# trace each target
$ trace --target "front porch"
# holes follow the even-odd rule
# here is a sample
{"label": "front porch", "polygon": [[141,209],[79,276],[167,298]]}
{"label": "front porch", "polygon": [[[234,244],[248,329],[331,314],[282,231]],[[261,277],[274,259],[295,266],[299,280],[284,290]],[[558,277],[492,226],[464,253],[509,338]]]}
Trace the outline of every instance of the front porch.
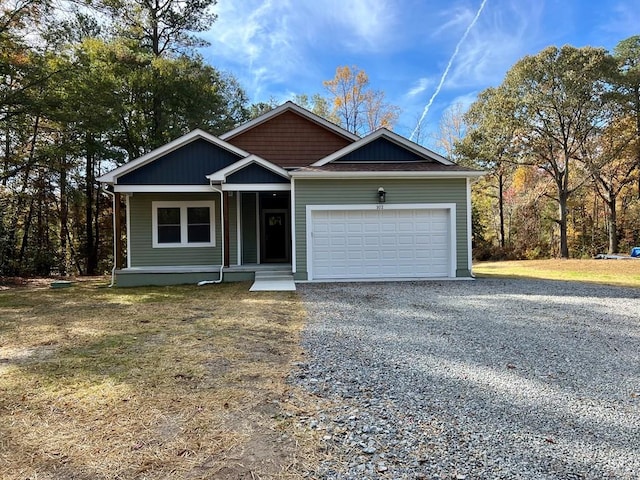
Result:
{"label": "front porch", "polygon": [[[123,287],[131,287],[145,285],[161,285],[194,284],[204,281],[216,282],[220,280],[220,274],[221,270],[219,265],[201,265],[197,266],[151,266],[123,268],[115,271],[117,285]],[[290,275],[292,271],[291,264],[255,264],[235,265],[222,268],[222,282],[255,281],[256,274],[274,272]]]}
{"label": "front porch", "polygon": [[291,200],[290,191],[263,191],[255,192],[239,191],[232,195],[229,191],[228,202],[225,218],[227,223],[225,230],[228,236],[225,248],[225,266],[236,266],[270,264],[290,264],[292,256],[291,239]]}
{"label": "front porch", "polygon": [[[243,191],[226,190],[208,195],[203,193],[191,194],[133,193],[126,196],[125,216],[118,211],[120,195],[116,194],[116,219],[126,218],[125,222],[116,221],[116,253],[116,285],[122,286],[186,284],[204,281],[219,281],[222,269],[223,281],[253,281],[257,271],[292,271],[291,204],[291,193],[280,186],[281,190]],[[152,207],[160,201],[167,204],[178,201],[187,204],[186,198],[191,202],[211,201],[212,237],[216,242],[209,248],[167,247],[154,240],[159,223],[155,217],[158,210]],[[132,218],[137,225],[146,224],[146,228],[132,232],[130,225]],[[126,238],[121,232],[123,222],[126,226]]]}

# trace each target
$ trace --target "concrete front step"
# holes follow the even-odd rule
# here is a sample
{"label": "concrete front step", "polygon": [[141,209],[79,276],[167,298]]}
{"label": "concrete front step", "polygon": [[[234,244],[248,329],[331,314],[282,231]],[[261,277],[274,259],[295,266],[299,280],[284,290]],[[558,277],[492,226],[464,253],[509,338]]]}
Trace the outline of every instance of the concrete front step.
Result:
{"label": "concrete front step", "polygon": [[284,271],[257,271],[254,278],[256,280],[265,280],[269,279],[273,280],[282,279],[293,279],[293,274],[289,271],[290,272]]}
{"label": "concrete front step", "polygon": [[281,271],[258,271],[255,273],[254,282],[249,291],[296,291],[293,275],[290,271]]}

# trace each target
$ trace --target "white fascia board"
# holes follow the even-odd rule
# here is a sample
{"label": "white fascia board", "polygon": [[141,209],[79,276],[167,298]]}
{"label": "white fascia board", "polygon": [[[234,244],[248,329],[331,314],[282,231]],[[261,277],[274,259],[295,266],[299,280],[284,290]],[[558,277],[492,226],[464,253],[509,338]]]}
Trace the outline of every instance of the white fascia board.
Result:
{"label": "white fascia board", "polygon": [[241,184],[225,183],[221,185],[221,191],[248,191],[252,192],[263,191],[290,191],[291,187],[290,183],[261,183]]}
{"label": "white fascia board", "polygon": [[447,171],[424,172],[398,171],[391,172],[387,171],[361,172],[306,172],[291,172],[291,178],[344,179],[390,178],[474,178],[483,176],[486,172],[465,171],[445,172]]}
{"label": "white fascia board", "polygon": [[288,101],[283,104],[256,118],[230,131],[220,135],[220,139],[225,140],[236,136],[279,115],[284,112],[289,110],[293,111],[315,123],[335,132],[339,135],[347,138],[356,142],[360,137],[325,119],[305,109],[290,101]]}
{"label": "white fascia board", "polygon": [[381,137],[384,137],[393,142],[420,155],[434,160],[445,165],[454,165],[454,163],[444,157],[401,136],[385,128],[381,128],[355,142],[312,164],[311,166],[322,166],[344,156]]}
{"label": "white fascia board", "polygon": [[251,155],[248,157],[240,160],[224,168],[206,176],[206,178],[213,182],[225,182],[227,177],[253,163],[257,164],[283,177],[284,178],[289,179],[290,175],[288,171],[264,159],[255,155]]}
{"label": "white fascia board", "polygon": [[199,193],[203,192],[210,193],[214,191],[210,185],[120,185],[116,184],[114,187],[114,192],[127,193]]}
{"label": "white fascia board", "polygon": [[117,183],[117,178],[122,175],[134,170],[151,162],[158,158],[167,154],[197,139],[203,139],[218,146],[242,157],[246,157],[251,154],[222,140],[200,129],[196,129],[144,155],[121,166],[97,178],[98,182],[113,184]]}

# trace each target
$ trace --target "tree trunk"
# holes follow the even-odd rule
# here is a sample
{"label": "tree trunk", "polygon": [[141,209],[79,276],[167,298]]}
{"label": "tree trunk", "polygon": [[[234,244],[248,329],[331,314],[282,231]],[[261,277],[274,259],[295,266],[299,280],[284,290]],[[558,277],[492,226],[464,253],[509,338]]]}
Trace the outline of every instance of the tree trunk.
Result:
{"label": "tree trunk", "polygon": [[498,176],[499,188],[499,209],[500,231],[500,246],[503,251],[506,243],[505,240],[505,229],[504,206],[504,177],[501,172]]}
{"label": "tree trunk", "polygon": [[101,234],[100,223],[100,213],[101,209],[100,198],[100,188],[94,188],[95,196],[95,200],[94,202],[95,208],[93,217],[94,221],[94,248],[91,257],[95,259],[96,271],[98,266],[100,256],[100,246],[102,238]]}
{"label": "tree trunk", "polygon": [[93,139],[90,133],[87,133],[85,139],[86,166],[85,205],[85,230],[86,242],[84,252],[86,259],[86,275],[95,275],[98,261],[93,228],[93,205],[95,176]]}
{"label": "tree trunk", "polygon": [[608,231],[609,244],[608,253],[613,254],[617,253],[619,245],[618,246],[617,218],[616,197],[610,194],[610,200],[607,201],[607,205],[609,210],[608,225]]}
{"label": "tree trunk", "polygon": [[32,222],[33,217],[34,203],[35,200],[33,195],[30,202],[28,213],[23,227],[23,232],[21,246],[17,261],[16,267],[18,275],[24,275],[23,261],[26,251],[28,243],[30,230]]}
{"label": "tree trunk", "polygon": [[58,266],[59,272],[60,275],[65,276],[68,271],[68,262],[67,264],[68,251],[67,240],[69,235],[67,231],[68,225],[68,213],[67,190],[67,173],[66,160],[63,155],[60,162],[59,178],[60,200],[60,254]]}
{"label": "tree trunk", "polygon": [[[6,252],[5,256],[9,261],[13,260],[13,274],[21,274],[15,270],[18,268],[19,262],[15,262],[17,255],[17,234],[19,229],[20,219],[28,196],[26,192],[31,183],[31,172],[35,157],[35,149],[37,138],[39,131],[40,117],[36,116],[34,122],[33,133],[31,137],[28,157],[26,166],[23,172],[23,176],[21,189],[17,195],[12,195],[16,199],[13,211],[11,225],[8,229],[8,237],[5,247]],[[33,197],[31,197],[31,206],[29,211],[31,216],[31,210],[33,203]]]}
{"label": "tree trunk", "polygon": [[568,196],[566,192],[559,192],[559,213],[560,239],[560,254],[561,258],[569,259],[568,239],[567,228],[567,206]]}
{"label": "tree trunk", "polygon": [[2,174],[2,185],[6,187],[7,185],[9,174],[8,176],[9,168],[9,161],[11,153],[11,138],[9,124],[8,121],[5,129],[4,162],[3,170]]}
{"label": "tree trunk", "polygon": [[[635,93],[635,102],[636,124],[636,135],[637,139],[636,152],[636,161],[638,169],[640,170],[640,88],[635,88],[634,95]],[[640,174],[638,177],[638,198],[640,198]]]}

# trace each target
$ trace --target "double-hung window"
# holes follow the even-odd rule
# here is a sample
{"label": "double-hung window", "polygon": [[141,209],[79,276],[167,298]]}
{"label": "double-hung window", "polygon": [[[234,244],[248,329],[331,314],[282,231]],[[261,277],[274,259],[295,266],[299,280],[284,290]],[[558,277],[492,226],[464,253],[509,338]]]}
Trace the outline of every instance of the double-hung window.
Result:
{"label": "double-hung window", "polygon": [[215,246],[215,227],[214,218],[215,205],[213,201],[185,201],[171,202],[160,201],[152,203],[153,248],[174,247],[198,247]]}

